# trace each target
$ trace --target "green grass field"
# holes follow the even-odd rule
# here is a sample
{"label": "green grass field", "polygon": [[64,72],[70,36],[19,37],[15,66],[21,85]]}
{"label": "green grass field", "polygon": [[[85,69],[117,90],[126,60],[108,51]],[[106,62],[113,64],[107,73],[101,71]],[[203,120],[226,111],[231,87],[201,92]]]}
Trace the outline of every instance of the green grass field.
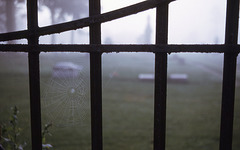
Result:
{"label": "green grass field", "polygon": [[[183,84],[177,83],[168,83],[167,108],[167,139],[166,144],[167,150],[217,150],[219,146],[220,114],[221,108],[221,88],[223,55],[217,54],[169,54],[168,73],[184,73],[188,75],[188,82]],[[154,55],[149,53],[122,53],[114,54],[104,54],[102,59],[103,67],[103,138],[104,150],[151,150],[153,146],[153,117],[154,99],[153,94],[154,86],[153,81],[141,81],[137,78],[140,73],[154,73]],[[85,106],[76,109],[78,116],[83,118],[80,124],[70,122],[71,118],[70,111],[66,106],[70,104],[61,101],[63,96],[56,86],[57,93],[56,98],[60,100],[57,104],[46,108],[42,100],[42,124],[48,123],[50,116],[63,118],[62,124],[66,123],[66,126],[60,127],[54,122],[50,130],[53,136],[47,136],[47,141],[53,145],[53,149],[60,150],[91,150],[90,110],[89,89],[89,69],[88,56],[75,53],[71,54],[67,53],[62,53],[46,54],[44,53],[40,55],[41,81],[41,94],[43,99],[51,98],[54,99],[55,95],[46,92],[51,84],[51,78],[52,68],[57,62],[64,61],[69,61],[84,66],[84,72],[86,83],[83,88],[86,90],[85,97]],[[6,123],[11,113],[10,107],[17,105],[20,111],[19,116],[19,126],[23,129],[21,133],[20,141],[27,141],[27,147],[24,149],[30,149],[31,145],[30,139],[30,121],[28,74],[28,66],[27,55],[22,53],[18,54],[12,53],[10,54],[0,53],[0,89],[1,93],[0,100],[0,123]],[[233,150],[238,150],[240,146],[240,100],[239,85],[236,89],[235,114],[234,127]],[[240,72],[240,66],[238,66],[237,77],[237,82],[239,82]],[[64,84],[69,85],[67,79]],[[59,119],[52,121],[60,122]]]}

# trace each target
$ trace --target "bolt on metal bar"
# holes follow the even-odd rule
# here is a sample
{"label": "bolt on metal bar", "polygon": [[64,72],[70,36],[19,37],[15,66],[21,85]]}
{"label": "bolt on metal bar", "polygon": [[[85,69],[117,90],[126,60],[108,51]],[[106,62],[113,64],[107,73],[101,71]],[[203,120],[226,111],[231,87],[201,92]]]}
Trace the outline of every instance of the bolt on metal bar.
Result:
{"label": "bolt on metal bar", "polygon": [[[96,52],[90,52],[90,76],[91,96],[91,123],[92,143],[92,150],[102,150],[103,148],[102,126],[102,68],[101,57],[102,53],[98,52],[94,51]],[[93,44],[101,44],[101,23],[98,23],[90,25],[90,45]],[[89,0],[89,13],[90,17],[95,15],[99,15],[100,13],[100,0]]]}
{"label": "bolt on metal bar", "polygon": [[[157,53],[159,52],[155,53],[155,76],[154,107],[154,150],[165,150],[166,132],[166,107],[167,87],[167,53]],[[161,6],[157,7],[156,24],[156,44],[167,44],[168,32],[168,4],[164,5],[166,6]]]}
{"label": "bolt on metal bar", "polygon": [[[230,53],[224,53],[223,79],[222,96],[221,120],[220,137],[220,144],[219,149],[222,150],[232,150],[233,127],[234,113],[234,105],[235,93],[236,71],[236,61],[238,53],[234,52]],[[228,0],[227,3],[227,12],[225,38],[225,43],[226,45],[233,44],[237,44],[238,36],[238,30],[239,8],[239,0]]]}
{"label": "bolt on metal bar", "polygon": [[[40,77],[39,72],[40,74],[39,67],[39,52],[37,52],[33,49],[29,49],[28,62],[29,60],[29,75],[30,95],[30,102],[31,122],[31,127],[32,145],[32,149],[35,150],[42,150],[42,146],[41,125],[41,114],[40,93]],[[37,0],[28,0],[27,3],[27,10],[28,30],[32,32],[33,32],[32,36],[28,38],[28,43],[30,47],[33,47],[37,45],[38,45],[38,36],[34,36],[36,35],[36,31],[38,27],[38,12]]]}

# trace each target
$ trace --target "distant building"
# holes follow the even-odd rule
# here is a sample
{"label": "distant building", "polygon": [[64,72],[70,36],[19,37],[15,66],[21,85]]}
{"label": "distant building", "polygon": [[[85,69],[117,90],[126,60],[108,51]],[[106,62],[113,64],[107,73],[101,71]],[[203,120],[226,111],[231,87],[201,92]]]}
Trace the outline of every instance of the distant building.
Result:
{"label": "distant building", "polygon": [[138,43],[145,44],[151,44],[152,42],[151,38],[152,40],[152,31],[150,16],[148,16],[147,19],[147,23],[144,31],[142,35],[140,35],[140,37],[138,39]]}
{"label": "distant building", "polygon": [[152,30],[150,22],[150,18],[148,15],[147,21],[147,25],[145,29],[144,35],[144,39],[143,39],[145,44],[151,44],[151,40]]}

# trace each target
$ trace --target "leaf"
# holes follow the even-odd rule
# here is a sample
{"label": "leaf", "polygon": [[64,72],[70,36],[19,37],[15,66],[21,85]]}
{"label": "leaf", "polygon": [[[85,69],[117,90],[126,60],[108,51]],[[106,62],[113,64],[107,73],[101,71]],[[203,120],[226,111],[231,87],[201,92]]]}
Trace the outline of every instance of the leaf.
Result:
{"label": "leaf", "polygon": [[7,138],[3,137],[2,137],[5,142],[10,142],[11,140]]}

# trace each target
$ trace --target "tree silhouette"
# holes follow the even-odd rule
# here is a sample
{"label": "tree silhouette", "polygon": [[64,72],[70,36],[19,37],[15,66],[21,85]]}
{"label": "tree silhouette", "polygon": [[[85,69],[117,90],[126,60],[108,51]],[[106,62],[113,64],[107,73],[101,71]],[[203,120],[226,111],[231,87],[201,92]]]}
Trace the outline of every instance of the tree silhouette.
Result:
{"label": "tree silhouette", "polygon": [[[51,14],[51,18],[52,24],[54,24],[58,23],[63,20],[66,20],[66,16],[67,17],[71,16],[73,20],[84,17],[88,16],[88,0],[70,0],[72,1],[66,0],[40,0],[40,4],[45,6],[49,8]],[[55,42],[55,38],[53,34],[52,39],[52,44],[56,43]],[[72,31],[72,43],[73,41],[74,34]]]}
{"label": "tree silhouette", "polygon": [[[10,32],[15,30],[16,28],[16,21],[15,23],[16,17],[16,6],[17,4],[25,2],[25,0],[0,0],[0,31],[3,32]],[[11,41],[7,42],[10,43],[14,43]]]}
{"label": "tree silhouette", "polygon": [[0,31],[2,32],[6,32],[6,28],[5,23],[6,19],[5,12],[6,6],[6,2],[2,0],[0,0]]}
{"label": "tree silhouette", "polygon": [[16,22],[15,24],[16,17],[15,19],[16,11],[16,5],[20,4],[18,3],[23,3],[26,1],[24,0],[0,0],[0,31],[3,32],[10,32],[15,30],[16,28]]}

